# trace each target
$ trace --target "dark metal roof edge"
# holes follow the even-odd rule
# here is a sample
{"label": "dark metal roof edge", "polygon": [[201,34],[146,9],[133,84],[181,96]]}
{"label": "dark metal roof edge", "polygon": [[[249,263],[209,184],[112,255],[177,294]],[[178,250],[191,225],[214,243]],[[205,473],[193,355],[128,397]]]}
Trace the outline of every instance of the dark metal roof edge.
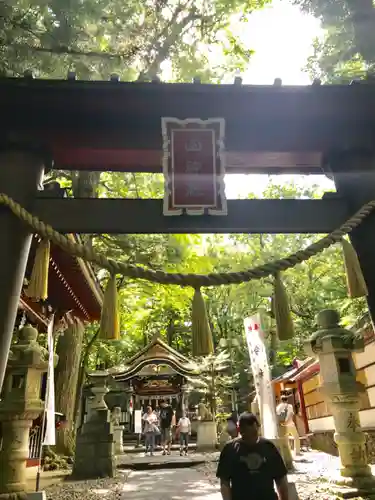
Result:
{"label": "dark metal roof edge", "polygon": [[175,83],[167,82],[143,82],[133,81],[127,82],[104,80],[78,80],[56,79],[39,79],[15,77],[4,77],[0,79],[0,85],[22,88],[33,88],[55,87],[61,89],[61,87],[75,89],[84,88],[114,90],[132,90],[137,89],[151,91],[156,91],[165,90],[169,92],[174,91],[201,92],[227,92],[241,94],[256,92],[285,94],[290,92],[304,94],[309,93],[314,94],[336,92],[346,92],[349,88],[351,93],[360,92],[373,93],[375,90],[375,86],[367,83],[352,85],[293,85],[285,85],[277,86],[272,84],[268,85],[235,84],[231,83],[227,84],[196,83],[182,82]]}

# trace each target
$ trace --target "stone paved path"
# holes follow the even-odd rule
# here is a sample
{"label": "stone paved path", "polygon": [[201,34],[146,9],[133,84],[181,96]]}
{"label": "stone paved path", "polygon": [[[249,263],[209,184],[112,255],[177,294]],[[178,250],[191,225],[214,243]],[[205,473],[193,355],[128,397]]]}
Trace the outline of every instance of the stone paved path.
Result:
{"label": "stone paved path", "polygon": [[222,500],[217,486],[208,481],[203,473],[193,468],[168,469],[126,472],[121,470],[117,479],[110,479],[62,483],[46,490],[48,500],[157,500]]}
{"label": "stone paved path", "polygon": [[128,481],[124,486],[121,500],[151,500],[221,500],[220,494],[216,485],[209,482],[202,472],[195,469],[185,468],[187,469],[168,469],[153,471],[144,471],[132,472],[129,477]]}

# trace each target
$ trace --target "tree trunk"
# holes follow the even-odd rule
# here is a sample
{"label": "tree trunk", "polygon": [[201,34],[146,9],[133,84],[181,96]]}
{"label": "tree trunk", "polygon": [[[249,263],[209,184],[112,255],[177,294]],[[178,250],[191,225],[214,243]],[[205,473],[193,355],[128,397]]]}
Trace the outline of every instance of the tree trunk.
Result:
{"label": "tree trunk", "polygon": [[81,354],[80,365],[78,372],[77,383],[77,388],[74,407],[74,415],[73,419],[76,425],[79,425],[78,420],[81,402],[83,388],[85,383],[86,375],[86,371],[89,359],[89,356],[92,348],[97,339],[100,332],[100,328],[98,328],[87,345],[83,353]]}
{"label": "tree trunk", "polygon": [[168,324],[167,329],[167,342],[169,346],[173,348],[174,335],[175,331],[174,324],[174,317],[171,317]]}
{"label": "tree trunk", "polygon": [[75,421],[74,414],[81,355],[84,330],[84,326],[80,321],[73,325],[69,326],[64,333],[58,340],[56,351],[59,357],[55,372],[56,398],[56,411],[63,413],[66,417],[66,426],[58,430],[56,436],[56,451],[61,454],[68,455],[72,454],[72,446],[74,438]]}

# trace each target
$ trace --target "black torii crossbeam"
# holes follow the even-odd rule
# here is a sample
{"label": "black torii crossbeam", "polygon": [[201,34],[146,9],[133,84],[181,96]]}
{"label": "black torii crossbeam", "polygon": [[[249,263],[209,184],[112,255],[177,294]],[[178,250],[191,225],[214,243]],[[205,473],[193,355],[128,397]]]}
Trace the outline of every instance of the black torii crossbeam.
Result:
{"label": "black torii crossbeam", "polygon": [[345,201],[339,198],[329,198],[321,200],[228,200],[228,216],[163,216],[163,200],[143,199],[100,199],[48,198],[41,197],[34,200],[32,213],[61,233],[115,234],[186,233],[307,233],[328,233],[337,228],[351,216]]}

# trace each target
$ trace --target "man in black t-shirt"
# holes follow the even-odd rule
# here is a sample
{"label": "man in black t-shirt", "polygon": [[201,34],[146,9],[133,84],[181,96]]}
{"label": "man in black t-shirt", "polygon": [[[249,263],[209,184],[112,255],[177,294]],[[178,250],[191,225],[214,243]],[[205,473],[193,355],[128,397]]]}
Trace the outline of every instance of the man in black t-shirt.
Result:
{"label": "man in black t-shirt", "polygon": [[[217,475],[221,483],[221,492],[223,500],[278,500],[289,500],[288,491],[287,470],[280,454],[274,444],[269,440],[259,437],[259,423],[256,416],[251,413],[245,412],[239,418],[239,429],[241,436],[227,443],[221,453],[217,471]],[[278,496],[274,487],[275,482]]]}
{"label": "man in black t-shirt", "polygon": [[160,414],[159,416],[160,420],[161,442],[163,449],[163,455],[167,454],[170,455],[171,447],[172,436],[172,432],[171,428],[173,416],[173,411],[172,407],[164,402],[164,400],[160,400]]}

